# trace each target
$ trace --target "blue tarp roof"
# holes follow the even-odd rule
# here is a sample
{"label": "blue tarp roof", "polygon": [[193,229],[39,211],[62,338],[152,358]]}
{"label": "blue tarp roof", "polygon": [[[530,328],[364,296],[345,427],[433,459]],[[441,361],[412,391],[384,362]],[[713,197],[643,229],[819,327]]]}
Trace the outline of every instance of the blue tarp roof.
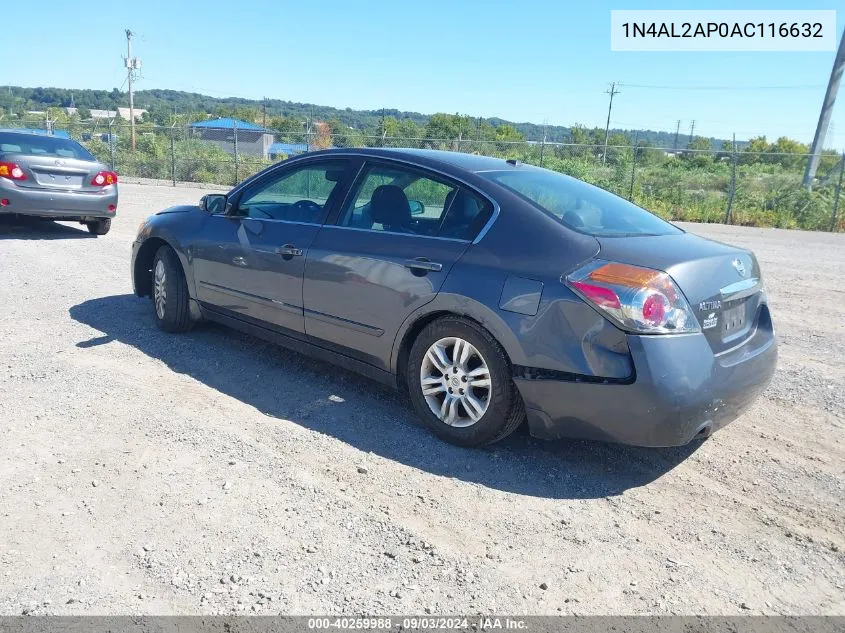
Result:
{"label": "blue tarp roof", "polygon": [[287,154],[287,155],[299,153],[304,153],[308,151],[308,146],[304,144],[284,143],[278,142],[270,145],[268,149],[268,154]]}
{"label": "blue tarp roof", "polygon": [[239,129],[257,131],[265,131],[262,127],[252,123],[231,118],[219,118],[210,120],[192,123],[191,127],[195,128],[218,129]]}

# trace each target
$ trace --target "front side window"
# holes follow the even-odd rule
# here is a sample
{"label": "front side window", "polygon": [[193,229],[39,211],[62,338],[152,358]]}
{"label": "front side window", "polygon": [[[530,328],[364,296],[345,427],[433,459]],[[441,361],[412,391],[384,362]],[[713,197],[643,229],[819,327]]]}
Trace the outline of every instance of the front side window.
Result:
{"label": "front side window", "polygon": [[682,233],[680,229],[645,210],[607,191],[573,178],[548,170],[525,167],[516,170],[481,172],[481,175],[502,185],[526,199],[574,230],[598,237],[653,235],[664,235]]}
{"label": "front side window", "polygon": [[338,222],[340,226],[378,231],[426,236],[471,240],[489,218],[491,211],[489,203],[473,193],[459,186],[418,171],[400,167],[375,165],[366,169],[342,213]]}
{"label": "front side window", "polygon": [[313,223],[320,223],[323,219],[326,205],[345,172],[346,164],[343,160],[304,165],[285,170],[282,174],[271,175],[252,185],[246,190],[238,205],[239,215],[256,219],[266,219]]}

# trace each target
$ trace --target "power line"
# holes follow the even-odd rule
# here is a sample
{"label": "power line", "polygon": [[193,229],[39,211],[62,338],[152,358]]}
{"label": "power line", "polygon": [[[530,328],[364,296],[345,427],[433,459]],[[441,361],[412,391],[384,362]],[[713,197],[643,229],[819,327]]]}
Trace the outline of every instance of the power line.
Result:
{"label": "power line", "polygon": [[621,85],[627,88],[667,90],[712,90],[716,91],[723,90],[728,90],[732,91],[745,90],[812,90],[826,87],[823,85],[792,85],[770,86],[744,86],[740,85],[720,86],[680,86],[650,85],[621,83]]}

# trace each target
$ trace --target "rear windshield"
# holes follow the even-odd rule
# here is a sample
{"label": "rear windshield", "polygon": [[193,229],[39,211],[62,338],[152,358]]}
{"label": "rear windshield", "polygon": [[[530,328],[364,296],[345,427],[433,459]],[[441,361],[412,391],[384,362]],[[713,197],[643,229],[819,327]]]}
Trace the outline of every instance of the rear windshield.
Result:
{"label": "rear windshield", "polygon": [[564,175],[544,169],[535,169],[526,167],[514,170],[482,172],[478,174],[502,185],[530,201],[565,225],[577,231],[599,237],[676,234],[684,232],[649,212],[605,190]]}
{"label": "rear windshield", "polygon": [[89,161],[96,161],[93,155],[75,141],[58,137],[16,133],[0,132],[0,154],[8,153],[67,158],[77,159]]}

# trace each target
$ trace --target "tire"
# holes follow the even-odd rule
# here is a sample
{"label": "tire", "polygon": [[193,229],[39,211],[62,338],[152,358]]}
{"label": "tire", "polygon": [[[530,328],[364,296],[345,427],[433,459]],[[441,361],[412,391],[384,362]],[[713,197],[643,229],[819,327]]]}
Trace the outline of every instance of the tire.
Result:
{"label": "tire", "polygon": [[109,232],[111,225],[111,219],[107,219],[85,222],[86,226],[89,232],[94,235],[101,236],[106,234]]}
{"label": "tire", "polygon": [[[453,444],[468,447],[493,443],[506,437],[518,428],[525,418],[523,402],[512,379],[511,367],[503,349],[491,334],[473,321],[457,317],[443,317],[426,326],[414,341],[409,355],[405,378],[410,397],[417,414],[438,437]],[[455,363],[455,347],[459,346],[458,355],[466,354],[464,363]],[[446,356],[429,352],[436,345]],[[428,395],[423,392],[423,379],[427,381]]]}
{"label": "tire", "polygon": [[153,260],[151,287],[151,295],[156,323],[161,330],[172,333],[180,333],[188,331],[193,325],[189,311],[189,295],[186,280],[178,257],[170,246],[161,246],[157,251]]}

